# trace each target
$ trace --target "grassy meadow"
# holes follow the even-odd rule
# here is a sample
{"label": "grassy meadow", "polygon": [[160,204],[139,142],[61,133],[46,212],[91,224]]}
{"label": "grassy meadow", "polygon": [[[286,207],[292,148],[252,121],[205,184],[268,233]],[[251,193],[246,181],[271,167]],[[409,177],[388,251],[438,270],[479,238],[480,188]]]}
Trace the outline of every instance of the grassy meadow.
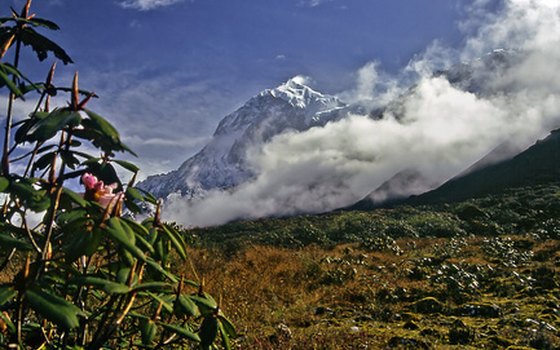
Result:
{"label": "grassy meadow", "polygon": [[[560,349],[560,185],[554,183],[535,187],[513,189],[460,203],[415,207],[399,207],[366,212],[352,211],[322,215],[235,222],[219,227],[186,231],[191,243],[190,255],[198,275],[205,280],[206,287],[214,296],[222,295],[222,309],[236,324],[239,337],[233,343],[240,349]],[[193,269],[185,268],[186,275]]]}

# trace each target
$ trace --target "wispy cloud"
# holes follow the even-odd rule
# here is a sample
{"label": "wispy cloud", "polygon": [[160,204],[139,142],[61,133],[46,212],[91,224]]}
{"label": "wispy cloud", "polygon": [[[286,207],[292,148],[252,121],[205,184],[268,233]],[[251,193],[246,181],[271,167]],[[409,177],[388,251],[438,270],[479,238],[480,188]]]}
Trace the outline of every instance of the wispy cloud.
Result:
{"label": "wispy cloud", "polygon": [[157,8],[170,6],[186,0],[126,0],[118,3],[124,8],[128,8],[143,11],[153,10]]}
{"label": "wispy cloud", "polygon": [[[190,201],[175,197],[167,202],[167,213],[170,219],[189,225],[214,225],[237,219],[310,212],[323,212],[354,203],[397,173],[410,168],[417,170],[433,182],[440,183],[463,170],[505,140],[526,146],[560,125],[560,83],[555,72],[560,71],[560,5],[556,1],[506,0],[498,12],[486,17],[467,40],[464,48],[456,52],[434,44],[401,73],[406,75],[414,70],[418,77],[414,88],[406,91],[395,106],[390,105],[383,119],[377,120],[359,115],[300,133],[291,132],[277,136],[261,149],[251,150],[248,157],[258,175],[252,180],[231,191],[215,191],[201,201]],[[502,47],[515,48],[519,57],[500,73],[480,82],[488,93],[474,94],[451,84],[441,76],[434,76],[432,69],[458,57],[469,59],[485,56],[488,51]],[[381,74],[376,63],[369,63],[357,73],[357,87],[352,91],[357,100],[378,98],[376,85],[401,86],[400,82],[390,82],[401,78]],[[476,6],[488,2],[478,0]]]}
{"label": "wispy cloud", "polygon": [[299,2],[299,6],[312,7],[316,7],[325,3],[333,1],[334,0],[300,0]]}

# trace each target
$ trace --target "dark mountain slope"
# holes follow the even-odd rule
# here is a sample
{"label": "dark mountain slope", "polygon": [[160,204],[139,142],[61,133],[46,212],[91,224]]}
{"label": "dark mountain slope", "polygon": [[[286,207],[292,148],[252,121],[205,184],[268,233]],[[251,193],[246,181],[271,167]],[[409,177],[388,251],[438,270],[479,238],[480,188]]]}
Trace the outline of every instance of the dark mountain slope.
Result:
{"label": "dark mountain slope", "polygon": [[412,197],[405,201],[406,204],[423,204],[447,202],[454,202],[498,192],[508,188],[532,186],[551,182],[560,181],[560,129],[554,131],[547,137],[511,159],[471,172],[464,176],[452,179],[436,189],[419,196]]}

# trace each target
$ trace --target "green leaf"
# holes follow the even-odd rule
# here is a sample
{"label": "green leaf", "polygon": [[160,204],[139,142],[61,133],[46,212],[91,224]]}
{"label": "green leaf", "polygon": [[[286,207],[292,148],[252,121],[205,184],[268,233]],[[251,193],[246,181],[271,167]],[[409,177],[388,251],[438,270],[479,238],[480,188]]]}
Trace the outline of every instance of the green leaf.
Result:
{"label": "green leaf", "polygon": [[49,208],[51,201],[47,191],[40,189],[35,189],[32,184],[28,181],[21,179],[20,181],[11,183],[10,188],[11,192],[19,197],[23,202],[24,206],[35,212],[41,212]]}
{"label": "green leaf", "polygon": [[232,322],[224,316],[222,315],[218,315],[218,318],[223,329],[230,338],[237,338],[238,335]]}
{"label": "green leaf", "polygon": [[119,134],[112,124],[111,124],[104,118],[92,111],[87,109],[84,110],[97,130],[104,134],[106,136],[111,138],[115,140],[119,140]]}
{"label": "green leaf", "polygon": [[157,205],[158,199],[155,197],[150,193],[149,192],[139,188],[137,188],[140,192],[144,194],[144,200],[145,200],[152,204]]}
{"label": "green leaf", "polygon": [[60,156],[64,164],[69,168],[73,170],[80,164],[80,160],[78,160],[74,155],[74,151],[69,151],[63,150],[60,152]]}
{"label": "green leaf", "polygon": [[130,171],[131,172],[135,173],[139,171],[140,169],[134,164],[133,163],[121,160],[114,160],[112,161],[118,164],[125,169]]}
{"label": "green leaf", "polygon": [[158,324],[165,328],[165,329],[178,335],[179,337],[188,339],[196,342],[200,342],[201,338],[195,333],[191,330],[185,327],[182,327],[165,323],[161,322],[158,322]]}
{"label": "green leaf", "polygon": [[32,83],[34,84],[20,84],[19,86],[20,92],[21,90],[22,95],[26,95],[28,93],[32,91],[40,91],[44,88],[42,84],[36,84]]}
{"label": "green leaf", "polygon": [[149,258],[145,261],[147,262],[148,266],[160,273],[175,283],[178,281],[177,277],[170,272],[165,269],[155,261],[153,259]]}
{"label": "green leaf", "polygon": [[20,97],[24,96],[20,90],[8,75],[1,70],[0,71],[0,87],[5,86],[7,86],[10,91],[15,95],[19,97]]}
{"label": "green leaf", "polygon": [[61,297],[53,295],[43,290],[36,288],[31,288],[24,293],[31,308],[44,317],[65,330],[71,330],[79,326],[79,322],[78,315],[82,314],[81,310]]}
{"label": "green leaf", "polygon": [[123,267],[118,270],[116,276],[117,281],[122,284],[127,283],[130,272],[131,269],[128,267]]}
{"label": "green leaf", "polygon": [[11,287],[0,287],[0,303],[0,309],[4,309],[1,306],[2,306],[11,301],[17,294],[17,292]]}
{"label": "green leaf", "polygon": [[35,51],[39,60],[42,61],[46,59],[49,52],[53,53],[57,58],[61,60],[64,64],[73,63],[73,62],[69,55],[58,45],[49,39],[35,31],[32,27],[25,27],[19,33],[18,37],[24,45],[29,46]]}
{"label": "green leaf", "polygon": [[190,299],[194,301],[204,314],[207,314],[213,312],[217,309],[217,304],[215,300],[208,294],[204,292],[203,296],[197,295],[193,295],[189,296]]}
{"label": "green leaf", "polygon": [[124,218],[125,221],[134,232],[135,233],[135,237],[138,242],[140,246],[144,247],[151,255],[155,255],[155,250],[153,246],[144,238],[149,236],[149,233],[147,229],[133,220],[128,219]]}
{"label": "green leaf", "polygon": [[125,294],[130,292],[130,288],[126,285],[112,281],[106,280],[102,278],[90,276],[84,277],[78,277],[70,281],[79,285],[87,285],[92,286],[103,289],[106,292],[110,294]]}
{"label": "green leaf", "polygon": [[231,350],[231,345],[229,340],[229,336],[227,332],[226,332],[222,323],[220,322],[218,322],[218,326],[219,332],[221,336],[222,341],[222,345],[225,350]]}
{"label": "green leaf", "polygon": [[15,142],[19,144],[25,142],[26,140],[27,134],[31,128],[36,122],[37,121],[31,118],[25,120],[20,127],[16,130],[14,138]]}
{"label": "green leaf", "polygon": [[157,333],[157,326],[155,322],[151,320],[145,320],[145,319],[140,321],[140,328],[141,334],[142,344],[148,346],[152,345],[153,341],[154,340]]}
{"label": "green leaf", "polygon": [[[95,229],[91,232],[83,228],[68,232],[65,236],[70,241],[68,245],[65,246],[66,260],[70,262],[74,261],[81,256],[91,256],[96,252],[101,242],[102,235],[99,230]],[[89,220],[87,219],[79,220],[84,224]],[[63,227],[64,231],[68,231],[68,227]]]}
{"label": "green leaf", "polygon": [[128,187],[126,191],[126,196],[131,199],[134,200],[143,201],[144,197],[136,188],[132,187]]}
{"label": "green leaf", "polygon": [[8,329],[12,334],[16,333],[17,330],[15,325],[13,323],[10,318],[5,315],[4,313],[0,312],[0,319],[2,319],[6,325]]}
{"label": "green leaf", "polygon": [[121,247],[118,247],[117,252],[118,257],[120,262],[125,266],[132,267],[135,263],[137,260],[129,251]]}
{"label": "green leaf", "polygon": [[164,282],[147,282],[134,287],[133,286],[132,292],[146,291],[150,291],[154,292],[163,293],[164,291],[168,291],[173,290],[174,286],[171,284]]}
{"label": "green leaf", "polygon": [[[59,226],[65,226],[70,224],[77,223],[77,226],[70,227],[70,230],[81,230],[85,223],[88,219],[88,212],[83,209],[75,209],[71,210],[62,212],[57,216],[56,221]],[[63,230],[67,230],[68,228],[63,227]]]}
{"label": "green leaf", "polygon": [[110,237],[137,258],[142,261],[146,261],[146,257],[142,251],[135,245],[135,236],[133,232],[127,224],[122,220],[116,217],[113,217],[108,221],[104,230]]}
{"label": "green leaf", "polygon": [[134,152],[121,142],[120,137],[116,129],[104,118],[89,110],[84,110],[89,117],[83,121],[84,129],[76,132],[75,135],[78,137],[90,140],[93,144],[95,146],[108,153],[116,151],[128,152],[133,155],[137,156]]}
{"label": "green leaf", "polygon": [[200,313],[198,306],[187,296],[183,295],[179,295],[177,299],[176,298],[175,307],[176,311],[180,314],[185,314],[190,316],[197,317],[201,314]]}
{"label": "green leaf", "polygon": [[0,192],[5,192],[8,188],[10,184],[10,182],[7,178],[3,177],[0,176]]}
{"label": "green leaf", "polygon": [[53,30],[59,30],[60,28],[57,24],[49,20],[41,18],[34,17],[30,20],[28,20],[29,24],[36,26],[40,26]]}
{"label": "green leaf", "polygon": [[182,259],[185,260],[187,259],[186,249],[186,245],[182,239],[178,234],[175,234],[174,230],[167,227],[167,225],[163,225],[163,232],[168,238]]}
{"label": "green leaf", "polygon": [[56,152],[50,152],[42,156],[34,163],[33,168],[36,170],[42,170],[50,166],[53,162],[56,156]]}
{"label": "green leaf", "polygon": [[[163,242],[160,238],[159,240],[156,240],[154,244],[155,251],[154,258],[162,262],[167,260],[167,255],[165,251]],[[153,237],[157,237],[155,234]],[[158,231],[156,230],[155,230],[156,232]]]}
{"label": "green leaf", "polygon": [[117,143],[120,142],[120,137],[118,132],[115,127],[111,124],[104,118],[92,111],[87,109],[83,111],[85,111],[88,116],[91,123],[91,127],[93,128],[104,136],[110,138],[112,141]]}
{"label": "green leaf", "polygon": [[210,347],[214,342],[217,336],[218,332],[218,320],[214,315],[210,315],[205,317],[201,325],[199,333],[201,341],[200,343],[201,347]]}
{"label": "green leaf", "polygon": [[7,249],[5,250],[17,249],[23,251],[28,251],[32,250],[32,246],[28,242],[22,241],[12,237],[12,236],[7,233],[1,232],[0,233],[0,246],[2,250]]}
{"label": "green leaf", "polygon": [[138,294],[151,297],[156,303],[156,304],[160,304],[161,303],[163,308],[168,312],[171,313],[173,312],[173,308],[170,302],[167,300],[153,293],[149,292],[141,292]]}
{"label": "green leaf", "polygon": [[73,202],[77,204],[82,207],[86,207],[87,205],[87,201],[79,194],[67,188],[63,188],[63,195],[67,197]]}
{"label": "green leaf", "polygon": [[56,109],[49,114],[46,118],[40,120],[34,125],[30,129],[25,140],[31,142],[37,141],[39,142],[43,142],[50,139],[67,126],[71,124],[78,124],[82,119],[79,113],[65,108],[60,109]]}

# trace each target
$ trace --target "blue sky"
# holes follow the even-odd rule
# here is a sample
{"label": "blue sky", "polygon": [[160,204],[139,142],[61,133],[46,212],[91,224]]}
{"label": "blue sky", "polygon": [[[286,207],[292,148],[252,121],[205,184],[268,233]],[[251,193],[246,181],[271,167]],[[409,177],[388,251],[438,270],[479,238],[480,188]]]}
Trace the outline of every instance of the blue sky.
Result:
{"label": "blue sky", "polygon": [[[206,143],[220,120],[262,89],[274,87],[293,76],[302,74],[312,78],[316,89],[331,93],[352,89],[358,70],[370,61],[379,61],[382,70],[394,73],[436,39],[446,46],[454,47],[462,45],[463,35],[458,25],[465,15],[463,6],[471,1],[447,0],[149,0],[35,0],[31,9],[41,17],[50,18],[62,27],[62,31],[48,34],[66,49],[76,63],[59,69],[59,79],[68,82],[74,71],[79,70],[81,87],[96,91],[102,97],[92,106],[114,122],[129,145],[139,153],[144,176],[174,169]],[[52,60],[30,72],[41,80]],[[23,0],[13,0],[12,4],[19,9]]]}

